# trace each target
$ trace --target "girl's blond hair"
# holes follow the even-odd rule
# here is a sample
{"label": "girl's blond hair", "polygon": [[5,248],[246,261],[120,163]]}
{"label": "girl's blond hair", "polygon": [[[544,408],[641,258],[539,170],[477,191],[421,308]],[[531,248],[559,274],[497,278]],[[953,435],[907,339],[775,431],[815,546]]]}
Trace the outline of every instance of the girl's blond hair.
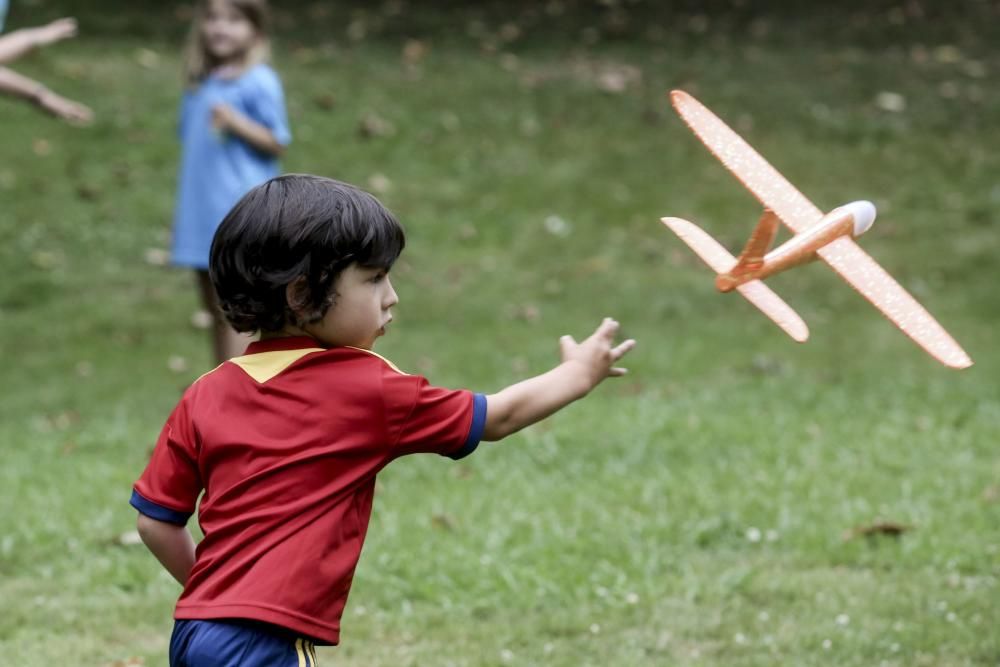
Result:
{"label": "girl's blond hair", "polygon": [[[196,7],[183,58],[184,63],[183,72],[185,85],[196,86],[204,80],[219,63],[211,55],[206,47],[201,27],[210,0],[204,0]],[[270,61],[270,41],[268,37],[268,31],[270,19],[267,0],[226,0],[229,4],[243,15],[255,28],[257,35],[257,41],[248,51],[244,66],[248,68],[260,63]]]}

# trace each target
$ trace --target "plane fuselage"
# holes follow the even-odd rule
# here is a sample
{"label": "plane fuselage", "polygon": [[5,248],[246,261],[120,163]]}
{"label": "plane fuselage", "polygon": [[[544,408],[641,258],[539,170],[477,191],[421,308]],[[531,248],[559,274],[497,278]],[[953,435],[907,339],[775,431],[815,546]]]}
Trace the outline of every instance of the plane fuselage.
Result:
{"label": "plane fuselage", "polygon": [[834,209],[813,226],[791,238],[786,242],[767,253],[763,258],[739,264],[731,271],[717,275],[716,286],[719,291],[728,292],[745,283],[755,280],[761,280],[796,266],[816,260],[816,251],[843,236],[855,238],[869,229],[875,218],[875,207],[868,201],[857,201]]}

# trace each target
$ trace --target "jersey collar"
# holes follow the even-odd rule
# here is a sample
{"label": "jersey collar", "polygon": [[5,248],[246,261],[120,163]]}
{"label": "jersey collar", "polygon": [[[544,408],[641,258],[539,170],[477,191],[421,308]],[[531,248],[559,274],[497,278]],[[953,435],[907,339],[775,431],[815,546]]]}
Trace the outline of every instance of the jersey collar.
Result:
{"label": "jersey collar", "polygon": [[245,352],[244,356],[266,352],[282,351],[311,348],[319,348],[324,347],[320,342],[313,338],[308,336],[292,336],[286,337],[274,338],[250,343]]}

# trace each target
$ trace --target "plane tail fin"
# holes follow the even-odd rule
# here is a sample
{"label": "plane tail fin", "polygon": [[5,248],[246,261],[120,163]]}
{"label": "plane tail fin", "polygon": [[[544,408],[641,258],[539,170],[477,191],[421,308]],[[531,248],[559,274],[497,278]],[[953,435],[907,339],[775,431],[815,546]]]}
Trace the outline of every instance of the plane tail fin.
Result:
{"label": "plane tail fin", "polygon": [[735,266],[728,273],[732,276],[737,276],[757,270],[763,265],[765,255],[771,246],[778,231],[779,220],[776,214],[769,208],[765,208],[757,225],[753,231],[744,249],[737,259]]}

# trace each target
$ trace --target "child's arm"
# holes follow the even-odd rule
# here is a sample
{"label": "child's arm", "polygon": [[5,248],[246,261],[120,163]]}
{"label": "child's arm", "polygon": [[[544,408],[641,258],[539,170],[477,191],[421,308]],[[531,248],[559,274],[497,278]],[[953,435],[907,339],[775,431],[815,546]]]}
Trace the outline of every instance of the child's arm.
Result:
{"label": "child's arm", "polygon": [[212,111],[214,127],[221,131],[233,134],[245,141],[257,150],[276,157],[280,157],[286,148],[276,138],[269,128],[253,120],[226,104],[218,104],[213,107]]}
{"label": "child's arm", "polygon": [[607,377],[625,375],[626,369],[614,367],[615,363],[635,346],[635,340],[629,339],[614,347],[614,342],[619,326],[616,321],[606,318],[592,335],[581,343],[576,343],[571,336],[563,336],[560,340],[562,363],[546,373],[515,384],[487,397],[487,414],[482,439],[489,441],[499,440],[525,427],[541,420],[585,395]]}
{"label": "child's arm", "polygon": [[0,92],[14,95],[34,103],[42,109],[55,116],[75,124],[87,124],[93,119],[93,112],[86,106],[65,98],[50,90],[39,82],[24,76],[4,67],[0,67]]}
{"label": "child's arm", "polygon": [[140,513],[137,520],[137,530],[142,540],[147,547],[174,578],[184,586],[195,561],[195,545],[191,535],[185,526],[156,520],[144,514]]}
{"label": "child's arm", "polygon": [[74,18],[62,18],[40,27],[20,29],[0,38],[0,63],[5,63],[16,59],[35,48],[47,45],[76,35],[77,24]]}

